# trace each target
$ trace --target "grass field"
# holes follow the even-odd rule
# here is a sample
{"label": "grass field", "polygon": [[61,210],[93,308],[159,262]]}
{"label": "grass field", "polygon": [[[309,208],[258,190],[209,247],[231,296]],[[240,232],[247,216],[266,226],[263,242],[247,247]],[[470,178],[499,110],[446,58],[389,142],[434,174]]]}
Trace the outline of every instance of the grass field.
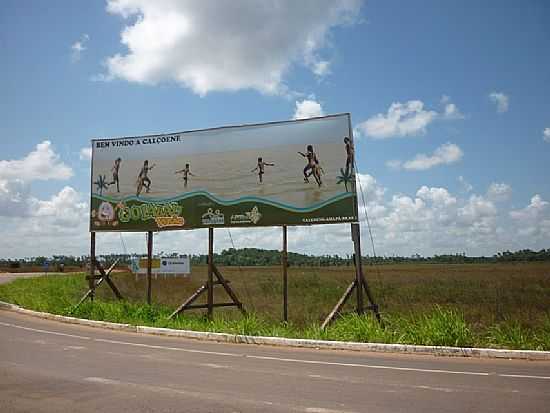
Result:
{"label": "grass field", "polygon": [[[386,329],[382,329],[369,317],[345,316],[326,331],[319,331],[319,325],[341,296],[354,276],[352,267],[289,267],[289,325],[282,324],[282,278],[280,267],[219,267],[251,315],[244,319],[236,309],[215,309],[215,320],[205,320],[200,311],[191,312],[175,321],[166,321],[167,315],[197,289],[206,278],[207,266],[195,266],[189,278],[159,277],[153,280],[153,307],[145,306],[146,280],[127,273],[117,273],[112,277],[127,301],[123,304],[117,303],[107,285],[100,286],[96,303],[83,305],[75,314],[84,317],[131,323],[213,331],[347,340],[449,345],[541,349],[550,350],[550,263],[519,263],[515,264],[466,264],[444,265],[435,264],[387,265],[365,268],[365,274],[386,322]],[[67,314],[87,288],[83,276],[49,276],[38,279],[20,280],[0,287],[0,299],[38,310]],[[216,287],[215,301],[227,301],[222,287]],[[352,297],[345,310],[353,310],[354,302]]]}

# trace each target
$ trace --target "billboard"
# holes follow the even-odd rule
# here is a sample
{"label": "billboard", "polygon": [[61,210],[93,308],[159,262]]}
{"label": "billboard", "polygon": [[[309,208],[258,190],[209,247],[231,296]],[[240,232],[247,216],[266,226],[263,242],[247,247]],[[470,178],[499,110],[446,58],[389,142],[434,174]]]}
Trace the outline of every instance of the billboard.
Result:
{"label": "billboard", "polygon": [[92,151],[90,231],[152,231],[214,227],[229,227],[326,224],[357,221],[355,181],[351,124],[349,113],[309,119],[225,127],[159,135],[92,140]]}

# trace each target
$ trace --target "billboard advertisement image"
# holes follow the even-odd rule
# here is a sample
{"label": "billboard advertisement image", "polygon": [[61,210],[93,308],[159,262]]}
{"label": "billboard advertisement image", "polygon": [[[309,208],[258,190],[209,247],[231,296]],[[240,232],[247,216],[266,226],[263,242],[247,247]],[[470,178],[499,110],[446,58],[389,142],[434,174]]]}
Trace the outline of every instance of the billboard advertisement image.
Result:
{"label": "billboard advertisement image", "polygon": [[92,153],[90,231],[151,231],[216,227],[304,225],[351,222],[357,221],[354,163],[354,154],[349,113],[310,119],[218,128],[169,134],[92,140]]}

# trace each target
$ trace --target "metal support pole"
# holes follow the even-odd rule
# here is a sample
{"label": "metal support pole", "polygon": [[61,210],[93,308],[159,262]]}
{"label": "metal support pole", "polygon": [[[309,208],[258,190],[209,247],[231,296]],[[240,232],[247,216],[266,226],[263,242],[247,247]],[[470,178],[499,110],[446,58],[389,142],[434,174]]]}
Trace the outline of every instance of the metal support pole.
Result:
{"label": "metal support pole", "polygon": [[95,281],[94,277],[95,273],[95,247],[96,233],[91,231],[90,236],[90,259],[89,276],[89,280],[90,300],[93,302],[95,294]]}
{"label": "metal support pole", "polygon": [[153,232],[149,231],[147,234],[147,258],[148,256],[147,265],[147,303],[151,306],[152,300],[152,266],[153,244]]}
{"label": "metal support pole", "polygon": [[288,275],[287,271],[288,265],[288,261],[287,238],[287,226],[283,224],[283,249],[282,256],[283,278],[283,318],[285,322],[288,322]]}
{"label": "metal support pole", "polygon": [[358,223],[351,223],[351,230],[352,238],[354,245],[355,258],[356,278],[357,307],[357,314],[364,314],[363,285],[363,278],[361,253],[360,238],[360,228]]}
{"label": "metal support pole", "polygon": [[208,278],[207,285],[208,289],[207,294],[207,298],[208,318],[212,319],[214,305],[213,301],[214,289],[213,279],[214,267],[213,251],[214,235],[214,230],[211,226],[208,229],[209,238],[208,243]]}

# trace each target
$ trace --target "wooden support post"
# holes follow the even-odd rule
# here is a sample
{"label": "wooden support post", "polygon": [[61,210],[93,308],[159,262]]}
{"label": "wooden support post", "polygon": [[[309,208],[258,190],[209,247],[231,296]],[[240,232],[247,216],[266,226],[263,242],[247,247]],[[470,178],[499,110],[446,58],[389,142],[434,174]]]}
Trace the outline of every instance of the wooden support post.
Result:
{"label": "wooden support post", "polygon": [[96,276],[95,271],[89,274],[86,278],[89,283],[89,289],[74,308],[69,312],[72,313],[88,298],[93,299],[93,295],[96,289],[101,285],[103,281],[106,281],[118,299],[122,300],[123,298],[120,292],[114,283],[110,278],[110,274],[118,263],[120,259],[116,259],[106,272],[100,263],[94,261],[94,265],[100,271],[100,275]]}
{"label": "wooden support post", "polygon": [[148,256],[147,265],[147,303],[151,306],[152,300],[152,266],[153,244],[153,232],[149,230],[147,238],[147,258]]}
{"label": "wooden support post", "polygon": [[321,329],[324,330],[335,318],[341,310],[344,305],[351,295],[353,291],[356,286],[356,280],[354,280],[348,287],[343,295],[340,299],[337,304],[322,324]]}
{"label": "wooden support post", "polygon": [[363,280],[362,263],[360,241],[360,229],[358,223],[352,223],[351,226],[352,239],[354,244],[355,259],[356,281],[355,279],[357,298],[357,313],[362,315],[364,311],[363,288]]}
{"label": "wooden support post", "polygon": [[283,224],[283,245],[282,258],[283,280],[283,318],[285,322],[288,322],[288,270],[287,272],[288,265],[288,261],[287,238],[287,226]]}
{"label": "wooden support post", "polygon": [[363,276],[360,243],[360,238],[359,223],[351,223],[351,230],[352,238],[354,245],[354,260],[356,272],[354,281],[349,286],[342,297],[323,323],[321,328],[324,330],[339,314],[347,301],[352,294],[354,289],[356,290],[357,298],[357,305],[356,312],[359,314],[363,314],[365,309],[363,295],[363,291],[364,291],[370,304],[365,308],[373,311],[379,323],[384,327],[379,311],[379,307],[375,302],[366,280]]}
{"label": "wooden support post", "polygon": [[208,264],[207,297],[207,306],[208,310],[207,315],[211,319],[213,315],[213,305],[214,297],[213,299],[214,289],[213,281],[214,265],[214,255],[213,250],[214,236],[214,230],[211,226],[208,229]]}
{"label": "wooden support post", "polygon": [[[213,316],[213,309],[217,307],[223,307],[236,306],[244,315],[246,312],[243,305],[229,285],[230,281],[226,280],[214,264],[214,230],[211,226],[208,230],[208,257],[207,261],[208,267],[208,277],[206,282],[190,297],[173,312],[169,318],[172,318],[186,310],[195,309],[207,309],[207,315],[211,320]],[[218,303],[214,303],[214,285],[221,285],[229,296],[233,302]],[[207,294],[207,304],[193,304],[205,291]],[[215,275],[217,281],[213,280]]]}
{"label": "wooden support post", "polygon": [[213,263],[212,268],[214,273],[218,281],[213,283],[215,285],[222,285],[226,292],[230,297],[233,301],[233,305],[236,305],[243,314],[246,314],[246,312],[243,305],[237,297],[229,285],[229,281],[225,280],[221,273]]}
{"label": "wooden support post", "polygon": [[89,289],[90,293],[89,296],[92,302],[95,294],[95,280],[93,279],[95,272],[95,247],[96,233],[91,231],[90,236],[90,254],[89,281],[88,279],[89,285]]}

